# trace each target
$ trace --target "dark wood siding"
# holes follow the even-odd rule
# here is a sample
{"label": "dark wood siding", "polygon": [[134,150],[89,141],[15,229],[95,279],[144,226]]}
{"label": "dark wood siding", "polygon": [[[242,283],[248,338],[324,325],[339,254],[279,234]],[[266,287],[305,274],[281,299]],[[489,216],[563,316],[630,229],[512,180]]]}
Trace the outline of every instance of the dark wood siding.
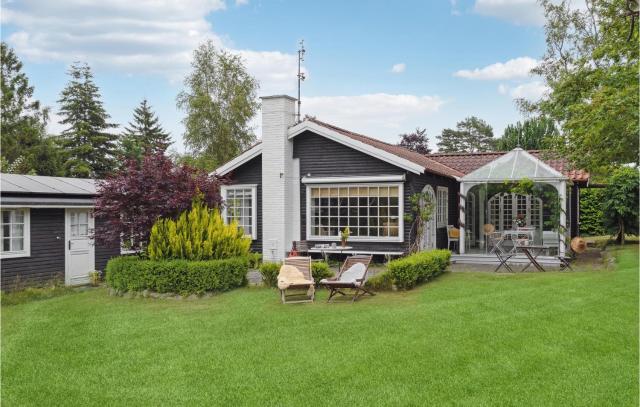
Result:
{"label": "dark wood siding", "polygon": [[[120,248],[118,244],[112,245],[108,245],[104,244],[96,243],[95,248],[95,266],[96,270],[104,272],[107,263],[110,258],[115,257],[120,255]],[[104,220],[99,219],[95,219],[96,227],[97,228],[100,222],[104,222]]]}
{"label": "dark wood siding", "polygon": [[[54,279],[64,281],[65,273],[65,208],[30,208],[30,240],[31,252],[29,257],[11,258],[0,260],[1,278],[1,290],[13,290],[30,286],[44,285]],[[120,248],[96,244],[95,251],[95,266],[97,270],[104,270],[107,262],[110,258],[120,254]]]}
{"label": "dark wood siding", "polygon": [[255,252],[262,252],[262,182],[262,158],[260,154],[259,156],[253,159],[234,170],[231,175],[232,184],[257,184],[257,238],[252,241],[251,250]]}
{"label": "dark wood siding", "polygon": [[[430,184],[436,190],[437,186],[447,186],[449,190],[449,224],[457,223],[457,182],[452,179],[427,173],[420,175],[410,173],[393,165],[351,148],[310,132],[306,132],[294,138],[294,158],[300,158],[300,172],[302,176],[323,177],[397,175],[405,174],[406,178],[404,185],[404,210],[405,214],[409,213],[409,198],[411,194],[422,191],[425,185]],[[407,251],[412,238],[411,234],[411,224],[404,223],[404,242],[349,242],[356,249],[376,251]],[[306,240],[306,186],[301,184],[301,237]],[[437,247],[446,247],[446,228],[438,229]],[[331,243],[327,241],[317,243]]]}
{"label": "dark wood siding", "polygon": [[2,290],[12,290],[23,287],[43,284],[55,278],[64,280],[65,266],[65,223],[64,216],[65,210],[61,208],[49,209],[32,209],[30,211],[30,239],[31,253],[30,257],[12,258],[0,260],[2,283],[1,281]]}

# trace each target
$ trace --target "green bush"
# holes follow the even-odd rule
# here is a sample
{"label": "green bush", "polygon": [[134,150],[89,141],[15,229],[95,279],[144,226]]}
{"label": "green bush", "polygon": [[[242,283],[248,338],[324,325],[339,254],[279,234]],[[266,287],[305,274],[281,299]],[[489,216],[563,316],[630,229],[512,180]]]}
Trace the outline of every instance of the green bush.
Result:
{"label": "green bush", "polygon": [[178,219],[158,219],[151,229],[147,251],[149,258],[153,260],[176,259],[198,260],[223,259],[234,257],[243,257],[249,254],[251,239],[245,236],[243,230],[239,228],[236,222],[226,225],[217,209],[211,210],[199,202],[194,201],[191,210],[181,213]]}
{"label": "green bush", "polygon": [[317,285],[323,278],[332,278],[335,274],[330,268],[326,262],[312,262],[312,275],[315,282]]}
{"label": "green bush", "polygon": [[605,190],[601,188],[595,189],[580,189],[580,234],[586,236],[601,236],[607,234],[604,225],[604,217],[602,203],[604,201],[605,195],[604,194]]}
{"label": "green bush", "polygon": [[263,282],[267,287],[277,287],[277,279],[279,271],[281,264],[279,263],[266,262],[262,263],[259,270],[262,276]]}
{"label": "green bush", "polygon": [[109,286],[119,291],[137,291],[148,290],[161,293],[199,294],[210,291],[225,291],[247,284],[246,275],[248,268],[248,259],[239,257],[221,260],[190,261],[186,260],[148,260],[133,256],[123,256],[110,259],[106,267],[106,281]]}
{"label": "green bush", "polygon": [[387,291],[392,290],[393,286],[393,278],[390,272],[387,270],[377,274],[368,279],[365,284],[365,287],[370,288],[376,291]]}
{"label": "green bush", "polygon": [[401,289],[411,289],[417,284],[423,282],[444,272],[448,266],[451,254],[450,250],[431,250],[417,253],[397,260],[390,261],[387,266],[389,272],[397,287]]}
{"label": "green bush", "polygon": [[262,262],[262,254],[257,252],[250,252],[247,256],[247,258],[249,262],[249,267],[253,269],[258,269],[260,266]]}

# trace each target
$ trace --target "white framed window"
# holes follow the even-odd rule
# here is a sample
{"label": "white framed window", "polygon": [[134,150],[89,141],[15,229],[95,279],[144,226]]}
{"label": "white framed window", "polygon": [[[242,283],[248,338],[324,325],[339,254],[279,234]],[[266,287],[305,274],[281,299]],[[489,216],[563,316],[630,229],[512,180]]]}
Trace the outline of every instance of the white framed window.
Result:
{"label": "white framed window", "polygon": [[257,239],[257,185],[228,185],[221,188],[222,196],[225,201],[222,214],[225,223],[229,224],[235,220],[244,231],[245,235],[252,238],[253,240]]}
{"label": "white framed window", "polygon": [[30,256],[30,212],[28,208],[18,208],[14,209],[2,209],[1,214],[1,245],[0,258],[5,258],[26,257]]}
{"label": "white framed window", "polygon": [[497,231],[516,229],[514,223],[517,216],[524,216],[527,225],[533,226],[542,230],[543,207],[541,199],[530,195],[523,195],[512,193],[501,193],[495,195],[488,200],[489,212],[489,223],[495,225]]}
{"label": "white framed window", "polygon": [[449,196],[447,187],[437,187],[437,194],[436,217],[437,227],[446,227],[448,223],[448,202]]}
{"label": "white framed window", "polygon": [[403,222],[403,183],[381,183],[379,184],[345,184],[323,185],[307,185],[307,212],[306,219],[308,240],[321,240],[336,241],[340,240],[342,231],[348,227],[350,232],[349,241],[389,241],[402,242],[404,237]]}

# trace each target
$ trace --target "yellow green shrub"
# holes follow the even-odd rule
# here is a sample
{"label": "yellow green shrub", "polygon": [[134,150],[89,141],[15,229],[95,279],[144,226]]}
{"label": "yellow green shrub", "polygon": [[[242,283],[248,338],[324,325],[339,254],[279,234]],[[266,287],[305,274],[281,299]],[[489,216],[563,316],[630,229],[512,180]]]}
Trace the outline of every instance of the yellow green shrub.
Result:
{"label": "yellow green shrub", "polygon": [[177,219],[158,219],[151,229],[150,239],[147,251],[149,258],[153,260],[170,259],[204,260],[213,259],[222,259],[248,255],[251,242],[250,238],[245,237],[243,232],[238,226],[236,222],[226,225],[223,221],[219,210],[209,208],[195,201],[191,210],[183,212]]}

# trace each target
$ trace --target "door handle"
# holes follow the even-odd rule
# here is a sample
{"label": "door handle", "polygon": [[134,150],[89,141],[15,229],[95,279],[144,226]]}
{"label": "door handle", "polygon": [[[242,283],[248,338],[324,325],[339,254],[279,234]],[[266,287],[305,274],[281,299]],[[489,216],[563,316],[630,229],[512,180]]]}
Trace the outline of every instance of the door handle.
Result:
{"label": "door handle", "polygon": [[68,250],[71,250],[71,240],[69,240],[68,243]]}

